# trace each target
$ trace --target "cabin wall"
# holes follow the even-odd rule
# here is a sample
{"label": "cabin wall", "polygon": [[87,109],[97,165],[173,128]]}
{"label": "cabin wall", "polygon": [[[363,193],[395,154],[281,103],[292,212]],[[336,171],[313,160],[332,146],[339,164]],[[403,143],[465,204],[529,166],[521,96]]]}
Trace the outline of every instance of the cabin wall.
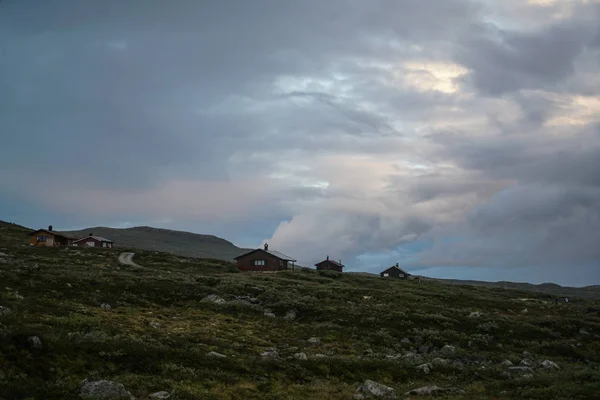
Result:
{"label": "cabin wall", "polygon": [[[242,271],[275,271],[288,269],[288,263],[277,258],[265,252],[256,252],[243,257],[236,260],[238,269]],[[264,265],[255,265],[255,261],[259,261],[260,260],[264,261]]]}

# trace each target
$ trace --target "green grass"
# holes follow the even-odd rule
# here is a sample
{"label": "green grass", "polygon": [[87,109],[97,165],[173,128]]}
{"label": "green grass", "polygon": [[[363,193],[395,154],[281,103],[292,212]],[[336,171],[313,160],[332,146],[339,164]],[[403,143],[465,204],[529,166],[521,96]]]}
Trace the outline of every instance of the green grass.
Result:
{"label": "green grass", "polygon": [[[368,378],[395,388],[399,394],[424,385],[452,385],[467,392],[447,399],[597,399],[600,392],[600,310],[599,300],[572,298],[568,305],[519,300],[534,297],[533,293],[435,282],[393,281],[352,274],[319,273],[307,270],[269,274],[239,273],[231,263],[213,259],[203,260],[137,250],[135,260],[144,268],[134,269],[117,264],[118,250],[79,249],[70,251],[22,246],[17,239],[0,245],[10,257],[0,265],[0,306],[9,307],[13,312],[0,317],[0,399],[76,399],[82,379],[106,379],[120,382],[140,400],[153,392],[167,390],[174,399],[350,399],[359,384]],[[424,354],[422,363],[439,356],[451,360],[449,365],[436,367],[427,376],[415,369],[416,363],[385,357],[414,350],[418,345],[401,343],[403,338],[418,339],[438,350],[446,344],[457,346],[454,355]],[[524,358],[523,351],[531,352],[535,371],[533,377],[520,379],[510,376],[500,363],[507,359],[516,364]],[[261,308],[244,304],[213,304],[200,301],[211,293],[230,300],[235,296],[253,296],[278,317],[266,318]],[[280,360],[262,360],[260,354],[268,347],[278,348]],[[546,358],[562,367],[557,371],[546,371],[537,366]],[[33,349],[26,338],[36,335],[42,340],[43,349]],[[307,353],[309,360],[286,359],[299,351]],[[219,360],[206,356],[212,350],[228,356]],[[293,322],[282,319],[292,309],[298,316]],[[314,336],[322,341],[310,346],[305,340]],[[479,318],[468,318],[473,310],[485,313]],[[101,303],[110,303],[112,310],[101,309]],[[153,328],[149,323],[159,322],[160,328]]]}

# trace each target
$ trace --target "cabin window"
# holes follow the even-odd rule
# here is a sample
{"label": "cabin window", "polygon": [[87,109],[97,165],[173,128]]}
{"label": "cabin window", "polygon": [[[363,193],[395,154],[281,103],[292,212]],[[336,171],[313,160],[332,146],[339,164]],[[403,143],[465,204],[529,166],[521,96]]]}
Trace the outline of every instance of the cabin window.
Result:
{"label": "cabin window", "polygon": [[264,266],[266,264],[265,260],[254,260],[254,266]]}
{"label": "cabin window", "polygon": [[45,242],[47,241],[47,237],[45,236],[37,236],[36,239],[37,242]]}
{"label": "cabin window", "polygon": [[389,273],[384,273],[383,275],[384,277],[388,277],[389,275]]}
{"label": "cabin window", "polygon": [[105,242],[103,242],[103,247],[106,248],[107,247],[107,243]]}

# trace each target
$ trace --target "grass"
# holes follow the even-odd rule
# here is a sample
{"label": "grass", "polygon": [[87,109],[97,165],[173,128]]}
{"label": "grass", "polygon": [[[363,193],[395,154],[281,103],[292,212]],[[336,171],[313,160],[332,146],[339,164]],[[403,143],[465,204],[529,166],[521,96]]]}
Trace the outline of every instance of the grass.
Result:
{"label": "grass", "polygon": [[[135,261],[144,268],[135,269],[117,264],[118,250],[82,249],[70,250],[22,247],[21,231],[0,230],[0,251],[9,255],[0,264],[0,305],[13,311],[0,317],[0,399],[77,399],[81,380],[110,379],[121,383],[139,399],[165,389],[173,399],[351,399],[358,385],[368,378],[395,388],[400,397],[407,391],[424,385],[452,386],[465,390],[465,394],[445,397],[451,399],[597,399],[600,389],[600,307],[597,299],[571,298],[568,305],[522,300],[536,296],[526,292],[433,282],[393,281],[352,274],[322,273],[305,270],[272,274],[239,273],[231,263],[212,259],[197,259],[146,251],[136,251]],[[515,378],[501,362],[508,359],[516,364],[529,357],[535,371],[531,377]],[[437,357],[449,360],[447,366],[435,366],[427,376],[414,367]],[[421,362],[394,357],[417,351],[425,344],[436,352],[421,354]],[[259,355],[269,347],[276,347],[281,358],[267,361]],[[223,305],[201,301],[209,294],[216,294],[229,301]],[[545,358],[557,363],[561,370],[544,370],[538,366]],[[260,305],[231,302],[237,296],[256,298]],[[38,335],[44,348],[34,348],[27,339]],[[440,350],[445,344],[457,347],[453,354],[442,354]],[[293,322],[282,317],[292,309],[298,316]],[[291,356],[304,351],[309,360],[297,360]],[[210,351],[226,354],[227,358],[208,357]],[[277,318],[264,317],[264,309],[270,309]],[[308,344],[310,336],[320,338],[319,344]],[[475,310],[484,313],[480,318],[468,317]],[[102,303],[110,304],[111,310],[101,308]]]}

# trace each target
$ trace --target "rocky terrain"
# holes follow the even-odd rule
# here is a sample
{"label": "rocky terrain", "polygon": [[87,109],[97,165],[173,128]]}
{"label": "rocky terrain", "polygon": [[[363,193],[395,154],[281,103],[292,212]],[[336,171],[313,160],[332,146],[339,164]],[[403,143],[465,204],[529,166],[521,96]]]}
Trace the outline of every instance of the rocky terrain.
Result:
{"label": "rocky terrain", "polygon": [[[25,247],[19,240],[3,240],[0,249],[0,400],[31,399],[407,399],[438,397],[453,399],[597,399],[600,392],[600,305],[598,299],[576,298],[557,304],[550,295],[539,300],[536,293],[465,285],[450,285],[432,281],[387,281],[368,276],[306,270],[273,274],[239,273],[233,264],[219,260],[190,258],[148,251],[135,251],[134,265],[122,265],[118,260],[121,251],[96,249],[51,249]],[[21,228],[3,226],[0,238],[19,237]]]}

